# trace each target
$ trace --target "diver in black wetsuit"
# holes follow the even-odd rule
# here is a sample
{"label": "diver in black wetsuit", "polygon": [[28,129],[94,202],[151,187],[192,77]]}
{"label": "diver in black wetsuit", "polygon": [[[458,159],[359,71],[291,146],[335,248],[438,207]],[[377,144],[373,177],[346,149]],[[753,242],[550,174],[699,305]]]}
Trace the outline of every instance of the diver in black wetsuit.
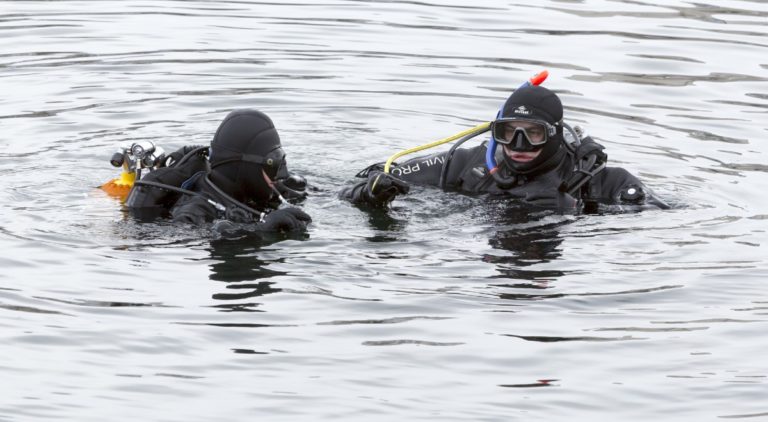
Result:
{"label": "diver in black wetsuit", "polygon": [[[586,212],[619,211],[668,208],[667,204],[656,196],[638,179],[623,168],[606,167],[607,155],[603,152],[604,148],[590,137],[571,128],[563,122],[563,109],[560,99],[551,91],[538,85],[518,88],[507,100],[490,128],[492,136],[491,141],[472,148],[458,149],[412,159],[393,167],[389,174],[383,172],[381,164],[372,165],[357,175],[368,179],[343,190],[339,195],[355,204],[378,208],[385,207],[398,195],[409,192],[409,184],[431,185],[467,194],[489,194],[506,196],[534,206],[569,212]],[[502,162],[490,171],[486,163]]]}
{"label": "diver in black wetsuit", "polygon": [[220,124],[210,146],[186,146],[171,154],[163,167],[148,173],[140,180],[136,181],[126,200],[126,206],[133,215],[144,220],[159,217],[171,217],[174,221],[197,224],[219,220],[214,228],[223,233],[237,231],[243,226],[236,226],[231,223],[249,223],[248,232],[294,232],[304,230],[311,219],[306,213],[295,207],[277,209],[282,201],[299,201],[306,196],[306,181],[301,177],[289,174],[278,134],[270,118],[260,111],[245,109],[231,112]]}

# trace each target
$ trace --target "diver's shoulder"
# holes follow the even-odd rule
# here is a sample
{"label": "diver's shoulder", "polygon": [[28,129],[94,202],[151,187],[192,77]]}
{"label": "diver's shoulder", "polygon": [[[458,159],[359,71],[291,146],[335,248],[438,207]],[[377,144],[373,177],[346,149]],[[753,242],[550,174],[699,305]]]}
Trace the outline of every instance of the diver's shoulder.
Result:
{"label": "diver's shoulder", "polygon": [[628,170],[622,167],[618,167],[606,166],[602,171],[598,173],[598,177],[599,177],[605,181],[610,181],[619,183],[624,182],[640,183],[638,178]]}

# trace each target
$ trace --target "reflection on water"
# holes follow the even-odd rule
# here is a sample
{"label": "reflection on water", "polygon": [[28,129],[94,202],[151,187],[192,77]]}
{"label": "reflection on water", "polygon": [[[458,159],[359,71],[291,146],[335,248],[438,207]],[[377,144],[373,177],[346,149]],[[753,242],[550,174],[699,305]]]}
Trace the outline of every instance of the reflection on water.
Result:
{"label": "reflection on water", "polygon": [[[606,414],[617,420],[755,418],[765,415],[765,273],[766,145],[768,4],[760,1],[546,1],[511,5],[489,0],[470,3],[340,0],[330,3],[208,1],[154,2],[0,1],[0,247],[1,378],[9,388],[0,405],[0,420],[107,420],[111,419],[194,420],[242,419],[244,415],[290,420],[428,420],[525,420],[604,419]],[[514,86],[544,68],[551,72],[546,84],[563,98],[567,121],[579,124],[606,146],[610,162],[640,176],[673,210],[626,215],[560,216],[500,205],[478,198],[414,189],[388,212],[363,212],[334,196],[359,170],[405,149],[440,139],[490,119]],[[264,242],[254,238],[220,239],[208,229],[125,220],[117,202],[93,188],[116,176],[107,159],[123,141],[153,140],[167,150],[210,142],[215,127],[231,109],[259,107],[274,119],[293,169],[319,189],[302,205],[313,218],[309,238]]]}
{"label": "reflection on water", "polygon": [[245,236],[235,239],[228,239],[224,238],[211,240],[207,249],[213,262],[210,266],[210,279],[215,281],[234,282],[253,280],[267,279],[277,276],[287,274],[286,272],[272,270],[266,267],[275,262],[281,262],[281,259],[271,262],[259,258],[259,253],[262,247],[263,241],[259,236]]}
{"label": "reflection on water", "polygon": [[367,239],[372,242],[392,242],[400,240],[406,226],[407,222],[392,215],[398,211],[394,210],[373,209],[361,209],[367,215],[367,224],[377,233]]}
{"label": "reflection on water", "polygon": [[558,260],[562,254],[562,245],[564,238],[560,233],[562,228],[572,223],[574,216],[562,215],[530,206],[520,205],[512,205],[502,200],[494,200],[485,205],[486,218],[492,226],[500,228],[493,231],[488,243],[492,248],[509,253],[496,254],[490,253],[483,254],[482,260],[496,265],[498,274],[492,278],[514,280],[514,282],[498,285],[500,287],[546,289],[549,283],[567,274],[566,270],[556,269],[537,269],[543,264]]}
{"label": "reflection on water", "polygon": [[258,310],[259,303],[242,301],[266,295],[281,292],[280,288],[275,287],[276,283],[265,280],[275,277],[288,274],[287,272],[271,269],[268,266],[284,260],[267,261],[259,258],[263,241],[260,237],[250,236],[244,236],[237,239],[215,239],[210,241],[208,249],[212,262],[209,267],[211,272],[209,278],[214,281],[221,281],[226,282],[226,293],[213,293],[212,298],[217,301],[224,301],[229,303],[217,303],[212,307],[229,312],[254,312]]}
{"label": "reflection on water", "polygon": [[[510,264],[514,267],[524,267],[547,262],[555,260],[561,256],[559,247],[563,240],[559,233],[559,229],[570,222],[567,216],[559,216],[553,213],[522,206],[512,206],[501,204],[493,209],[496,213],[492,220],[494,225],[505,228],[496,232],[488,242],[493,248],[513,252],[513,256],[485,256],[484,260],[488,262]],[[553,218],[560,220],[549,222]]]}
{"label": "reflection on water", "polygon": [[490,257],[485,260],[488,262],[501,263],[508,263],[517,266],[523,267],[555,260],[561,255],[559,247],[563,239],[558,237],[556,227],[537,227],[534,229],[522,229],[518,228],[497,232],[495,236],[488,241],[495,248],[501,249],[513,252],[517,255],[508,260],[503,258],[496,260]]}

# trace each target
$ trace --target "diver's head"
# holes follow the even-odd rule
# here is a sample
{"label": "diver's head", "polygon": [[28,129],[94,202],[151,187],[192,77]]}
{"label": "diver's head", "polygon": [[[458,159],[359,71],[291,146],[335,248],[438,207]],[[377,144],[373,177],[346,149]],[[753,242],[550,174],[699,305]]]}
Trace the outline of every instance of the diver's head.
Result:
{"label": "diver's head", "polygon": [[211,143],[211,179],[225,192],[241,202],[265,205],[272,195],[271,183],[275,178],[281,166],[285,165],[285,154],[282,149],[279,136],[270,117],[259,111],[250,109],[234,110],[227,115],[218,128]]}
{"label": "diver's head", "polygon": [[533,85],[517,89],[506,101],[498,117],[492,124],[492,135],[497,143],[503,146],[505,162],[514,170],[520,172],[531,172],[537,170],[560,150],[562,143],[562,130],[563,108],[560,99],[551,91],[543,87]]}

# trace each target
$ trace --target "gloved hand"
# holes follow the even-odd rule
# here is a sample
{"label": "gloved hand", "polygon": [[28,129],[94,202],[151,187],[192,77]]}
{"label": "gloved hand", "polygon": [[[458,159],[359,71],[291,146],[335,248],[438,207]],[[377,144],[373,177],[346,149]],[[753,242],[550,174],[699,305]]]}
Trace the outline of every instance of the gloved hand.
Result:
{"label": "gloved hand", "polygon": [[384,206],[393,200],[399,194],[407,194],[410,188],[406,182],[396,178],[390,174],[379,171],[371,171],[368,175],[368,180],[365,189],[365,195],[370,205],[379,206]]}
{"label": "gloved hand", "polygon": [[312,221],[310,216],[299,208],[290,207],[276,210],[271,212],[264,217],[264,221],[258,225],[259,231],[270,232],[293,232],[305,230],[308,223]]}
{"label": "gloved hand", "polygon": [[212,230],[217,233],[223,238],[235,238],[243,235],[244,230],[242,229],[242,225],[234,225],[231,221],[227,220],[217,220],[212,227]]}
{"label": "gloved hand", "polygon": [[225,212],[225,219],[235,223],[252,223],[254,220],[254,215],[251,213],[239,207],[236,207],[228,207]]}
{"label": "gloved hand", "polygon": [[525,197],[525,202],[533,206],[557,210],[561,212],[579,212],[581,207],[581,202],[569,194],[552,189],[553,190],[539,190],[528,193]]}

